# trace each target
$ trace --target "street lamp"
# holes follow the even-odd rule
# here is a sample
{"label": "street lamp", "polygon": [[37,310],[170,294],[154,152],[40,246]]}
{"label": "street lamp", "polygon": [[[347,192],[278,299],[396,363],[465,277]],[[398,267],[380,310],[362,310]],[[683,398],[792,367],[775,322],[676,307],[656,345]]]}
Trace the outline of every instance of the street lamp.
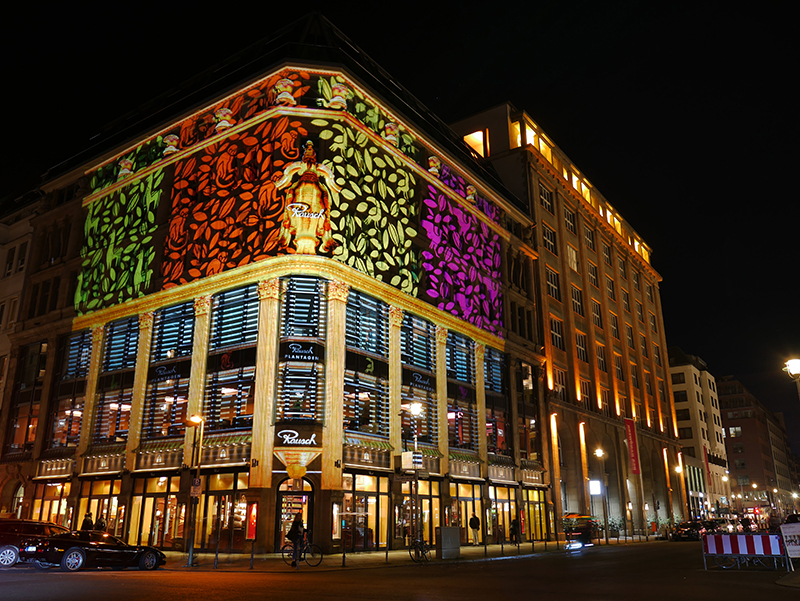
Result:
{"label": "street lamp", "polygon": [[601,460],[603,483],[602,495],[604,519],[604,531],[606,544],[609,545],[608,524],[607,499],[607,493],[608,479],[605,467],[605,451],[601,448],[597,448],[595,451],[595,456]]}
{"label": "street lamp", "polygon": [[789,359],[785,364],[783,370],[787,372],[790,377],[795,381],[797,388],[799,397],[800,395],[800,359]]}
{"label": "street lamp", "polygon": [[[193,464],[196,452],[196,470],[192,493],[190,532],[189,545],[189,556],[188,563],[189,567],[194,567],[194,547],[196,531],[195,527],[199,505],[199,494],[195,495],[196,487],[199,487],[200,477],[200,471],[202,459],[202,450],[204,430],[204,419],[199,415],[192,415],[188,420],[195,428],[193,438]],[[197,426],[199,426],[199,445],[197,439],[198,433]]]}

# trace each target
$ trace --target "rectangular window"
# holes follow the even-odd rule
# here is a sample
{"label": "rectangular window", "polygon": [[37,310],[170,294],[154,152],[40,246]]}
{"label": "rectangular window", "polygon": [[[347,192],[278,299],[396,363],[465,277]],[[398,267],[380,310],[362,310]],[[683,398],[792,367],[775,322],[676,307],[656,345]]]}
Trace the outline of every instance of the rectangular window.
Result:
{"label": "rectangular window", "polygon": [[647,340],[645,336],[640,334],[640,346],[642,354],[642,356],[646,358],[649,357]]}
{"label": "rectangular window", "polygon": [[543,224],[542,230],[543,240],[544,247],[548,250],[555,255],[558,255],[557,246],[556,236],[556,232],[546,224]]}
{"label": "rectangular window", "polygon": [[592,396],[591,391],[592,393],[591,382],[587,380],[581,379],[580,382],[581,400],[586,403],[588,403]]}
{"label": "rectangular window", "polygon": [[584,230],[585,242],[588,248],[594,251],[595,249],[595,235],[593,230],[589,226],[585,225]]}
{"label": "rectangular window", "polygon": [[635,349],[634,334],[632,326],[626,323],[626,337],[627,343],[629,348]]}
{"label": "rectangular window", "polygon": [[651,313],[649,313],[649,318],[651,330],[653,333],[657,333],[657,323],[655,314]]}
{"label": "rectangular window", "polygon": [[348,296],[347,304],[345,337],[347,347],[361,350],[377,354],[383,357],[388,357],[388,305],[379,300],[360,292],[351,290]]}
{"label": "rectangular window", "polygon": [[578,253],[576,249],[569,244],[567,247],[567,256],[569,265],[572,270],[578,273],[580,272],[579,268],[578,259]]}
{"label": "rectangular window", "polygon": [[452,332],[448,332],[446,346],[446,355],[447,375],[448,379],[455,380],[473,385],[475,384],[475,370],[474,343],[469,339],[461,335]]}
{"label": "rectangular window", "polygon": [[[278,421],[322,421],[325,382],[324,365],[318,362],[309,362],[287,361],[279,364],[276,397],[276,417]],[[224,377],[229,377],[233,374],[224,374]]]}
{"label": "rectangular window", "polygon": [[388,402],[388,381],[384,379],[358,372],[347,370],[344,376],[344,430],[360,432],[388,437],[389,433]]}
{"label": "rectangular window", "polygon": [[613,266],[612,262],[611,251],[611,247],[604,241],[602,242],[603,248],[603,255],[604,261],[609,267]]}
{"label": "rectangular window", "polygon": [[618,324],[618,319],[616,314],[610,312],[609,316],[609,320],[611,333],[614,338],[618,340],[620,339],[620,334]]}
{"label": "rectangular window", "polygon": [[506,365],[506,355],[500,351],[487,347],[484,358],[485,385],[487,390],[501,395],[507,393],[505,382],[506,377],[505,373]]}
{"label": "rectangular window", "polygon": [[286,338],[324,338],[326,330],[325,326],[326,306],[325,281],[317,278],[294,276],[282,281],[284,288],[282,308],[282,326],[281,337]]}
{"label": "rectangular window", "polygon": [[662,364],[660,352],[660,348],[659,346],[654,344],[653,346],[654,354],[654,359],[656,363],[656,365],[661,366]]}
{"label": "rectangular window", "polygon": [[640,302],[636,301],[636,311],[638,320],[642,323],[644,323],[645,322],[644,317],[643,307],[641,303]]}
{"label": "rectangular window", "polygon": [[692,429],[691,427],[687,427],[683,428],[678,428],[678,435],[679,439],[689,439],[693,438]]}
{"label": "rectangular window", "polygon": [[[257,340],[258,318],[258,305],[257,284],[245,287],[227,291],[214,295],[211,310],[211,325],[209,345],[209,350],[214,351],[239,346],[255,345]],[[288,319],[284,316],[284,322]]]}
{"label": "rectangular window", "polygon": [[565,206],[564,211],[565,225],[567,229],[574,234],[577,234],[576,217],[576,213]]}
{"label": "rectangular window", "polygon": [[631,363],[630,366],[631,382],[634,388],[638,389],[640,388],[638,374],[638,369],[636,364]]}
{"label": "rectangular window", "polygon": [[400,340],[401,344],[401,359],[402,363],[432,372],[435,372],[435,354],[434,350],[435,338],[435,325],[420,317],[407,313],[403,317]]}
{"label": "rectangular window", "polygon": [[563,322],[551,316],[550,321],[551,341],[553,346],[561,350],[565,350],[563,334]]}
{"label": "rectangular window", "polygon": [[192,301],[157,311],[154,316],[153,341],[150,359],[151,363],[184,357],[191,356],[193,348],[194,322],[194,306]]}
{"label": "rectangular window", "polygon": [[438,431],[437,418],[438,414],[436,393],[432,388],[412,383],[421,381],[419,380],[405,382],[401,389],[401,407],[408,407],[413,403],[421,403],[423,412],[418,416],[414,416],[408,411],[400,411],[401,435],[408,451],[413,449],[414,432],[417,432],[417,441],[422,444],[436,445],[438,441]]}
{"label": "rectangular window", "polygon": [[6,260],[6,265],[5,269],[4,276],[5,277],[12,275],[14,268],[14,262],[16,247],[11,248],[7,251]]}
{"label": "rectangular window", "polygon": [[618,258],[618,267],[620,276],[623,280],[627,280],[626,273],[626,262],[623,258]]}
{"label": "rectangular window", "polygon": [[584,316],[584,310],[582,296],[582,291],[578,288],[572,284],[571,289],[572,307],[574,312],[579,315]]}
{"label": "rectangular window", "polygon": [[[144,415],[142,429],[142,439],[149,439],[167,437],[175,437],[183,435],[185,430],[185,423],[187,419],[189,381],[189,377],[166,379],[155,377],[147,386],[144,403]],[[203,428],[209,428],[210,424],[206,423]]]}
{"label": "rectangular window", "polygon": [[742,427],[740,426],[729,427],[729,437],[734,438],[741,437],[742,435]]}
{"label": "rectangular window", "polygon": [[546,267],[546,271],[547,287],[548,295],[556,300],[561,301],[559,279],[559,274],[554,271],[548,267]]}
{"label": "rectangular window", "polygon": [[601,329],[603,328],[602,311],[601,304],[594,299],[591,300],[592,310],[592,317],[594,325]]}
{"label": "rectangular window", "polygon": [[630,303],[629,294],[627,290],[623,288],[622,290],[621,288],[621,294],[623,306],[623,308],[626,312],[630,312],[631,311],[630,307]]}
{"label": "rectangular window", "polygon": [[590,262],[587,264],[588,268],[588,272],[590,283],[595,287],[599,289],[599,281],[598,270],[597,266]]}
{"label": "rectangular window", "polygon": [[553,202],[552,197],[552,192],[545,187],[542,183],[539,183],[539,194],[540,202],[543,208],[552,214],[554,214]]}
{"label": "rectangular window", "polygon": [[615,287],[615,283],[610,277],[606,276],[607,291],[608,297],[612,300],[616,300]]}
{"label": "rectangular window", "polygon": [[674,400],[676,403],[683,402],[688,402],[688,396],[687,391],[674,391],[673,398],[674,396]]}
{"label": "rectangular window", "polygon": [[653,286],[652,285],[648,283],[646,286],[646,295],[648,300],[652,303],[654,302]]}
{"label": "rectangular window", "polygon": [[603,345],[597,344],[596,347],[596,354],[598,365],[599,370],[607,373],[607,366],[606,361],[605,348]]}
{"label": "rectangular window", "polygon": [[621,381],[625,380],[623,365],[622,358],[620,355],[614,355],[615,370],[615,374],[617,379]]}
{"label": "rectangular window", "polygon": [[671,376],[671,383],[674,384],[678,384],[685,383],[685,373],[681,372],[677,372],[679,373],[672,373]]}
{"label": "rectangular window", "polygon": [[553,367],[554,385],[554,392],[559,399],[566,402],[567,392],[567,372],[561,368]]}
{"label": "rectangular window", "polygon": [[16,271],[19,272],[23,271],[25,268],[28,243],[27,241],[21,244],[18,250],[18,254]]}
{"label": "rectangular window", "polygon": [[138,347],[139,325],[138,317],[129,317],[110,323],[106,327],[106,335],[104,347],[104,358],[102,372],[115,371],[125,369],[133,369],[135,366]]}
{"label": "rectangular window", "polygon": [[578,359],[584,362],[588,363],[587,338],[585,334],[580,333],[576,333],[575,337],[576,339],[576,346]]}

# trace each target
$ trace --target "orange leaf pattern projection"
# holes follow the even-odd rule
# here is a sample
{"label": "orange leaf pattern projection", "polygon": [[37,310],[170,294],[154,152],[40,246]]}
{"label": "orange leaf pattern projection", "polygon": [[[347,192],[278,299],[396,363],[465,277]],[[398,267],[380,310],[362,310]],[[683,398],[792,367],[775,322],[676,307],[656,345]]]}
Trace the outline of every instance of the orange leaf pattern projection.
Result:
{"label": "orange leaf pattern projection", "polygon": [[281,221],[284,211],[284,195],[277,186],[287,165],[297,162],[302,154],[300,145],[309,133],[300,122],[282,118],[263,122],[251,129],[232,135],[176,164],[169,229],[165,242],[162,268],[163,288],[168,288],[280,254],[295,252],[281,236]]}

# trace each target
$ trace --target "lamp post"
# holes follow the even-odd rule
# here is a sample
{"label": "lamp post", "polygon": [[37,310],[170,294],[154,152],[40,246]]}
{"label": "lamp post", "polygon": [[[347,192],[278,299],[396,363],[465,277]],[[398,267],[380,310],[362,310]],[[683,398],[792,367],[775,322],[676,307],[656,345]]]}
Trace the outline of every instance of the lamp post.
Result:
{"label": "lamp post", "polygon": [[785,364],[783,370],[787,372],[790,377],[795,381],[797,388],[799,397],[800,395],[800,359],[789,359]]}
{"label": "lamp post", "polygon": [[726,475],[722,476],[722,480],[724,484],[724,488],[727,488],[726,497],[728,508],[728,514],[730,517],[731,492],[730,494],[729,477]]}
{"label": "lamp post", "polygon": [[412,427],[414,448],[412,458],[412,463],[414,474],[414,511],[412,521],[412,525],[415,539],[421,538],[420,534],[419,503],[419,471],[418,428],[417,419],[421,414],[423,410],[423,405],[419,402],[413,402],[408,405],[400,407],[407,411],[412,415],[413,421]]}
{"label": "lamp post", "polygon": [[606,544],[609,545],[608,524],[607,499],[607,479],[608,479],[605,468],[605,451],[601,448],[595,449],[595,454],[601,461],[603,481],[602,495],[604,519],[604,532]]}
{"label": "lamp post", "polygon": [[[188,563],[189,567],[194,567],[194,547],[196,532],[195,526],[199,504],[199,494],[195,494],[200,478],[200,472],[202,457],[202,450],[204,430],[204,419],[198,415],[193,415],[189,418],[189,422],[195,427],[193,438],[193,460],[196,452],[196,465],[195,482],[193,482],[191,509],[190,535],[189,542],[189,556]],[[197,437],[198,433],[197,428],[199,425],[199,444],[197,444]]]}

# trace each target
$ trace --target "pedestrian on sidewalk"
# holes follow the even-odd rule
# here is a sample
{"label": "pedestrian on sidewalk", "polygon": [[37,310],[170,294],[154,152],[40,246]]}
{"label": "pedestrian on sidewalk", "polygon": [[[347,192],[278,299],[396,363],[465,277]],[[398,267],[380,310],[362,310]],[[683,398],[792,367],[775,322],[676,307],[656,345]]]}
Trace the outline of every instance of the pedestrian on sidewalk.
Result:
{"label": "pedestrian on sidewalk", "polygon": [[83,531],[92,531],[94,526],[91,512],[87,512],[84,518],[80,529]]}
{"label": "pedestrian on sidewalk", "polygon": [[294,518],[290,529],[286,536],[287,539],[293,543],[293,560],[291,566],[297,569],[299,568],[300,552],[304,539],[304,533],[305,531],[302,516],[302,512],[298,511]]}
{"label": "pedestrian on sidewalk", "polygon": [[469,521],[469,526],[472,531],[473,545],[474,546],[479,544],[479,540],[480,520],[474,512],[473,512],[471,517]]}

